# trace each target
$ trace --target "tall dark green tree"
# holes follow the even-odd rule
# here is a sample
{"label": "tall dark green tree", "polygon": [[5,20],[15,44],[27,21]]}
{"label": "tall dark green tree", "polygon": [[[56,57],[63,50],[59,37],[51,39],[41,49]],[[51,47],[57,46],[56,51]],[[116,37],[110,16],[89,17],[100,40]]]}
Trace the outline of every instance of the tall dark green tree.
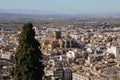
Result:
{"label": "tall dark green tree", "polygon": [[35,32],[33,28],[33,25],[31,23],[27,23],[23,26],[21,34],[19,36],[19,45],[16,52],[15,57],[15,66],[13,67],[13,71],[11,72],[14,79],[15,80],[42,80],[42,78],[44,74],[44,66],[41,61],[42,59],[41,54],[42,56],[41,50],[40,52],[40,47],[39,47],[40,45],[38,41],[34,38],[35,36]]}

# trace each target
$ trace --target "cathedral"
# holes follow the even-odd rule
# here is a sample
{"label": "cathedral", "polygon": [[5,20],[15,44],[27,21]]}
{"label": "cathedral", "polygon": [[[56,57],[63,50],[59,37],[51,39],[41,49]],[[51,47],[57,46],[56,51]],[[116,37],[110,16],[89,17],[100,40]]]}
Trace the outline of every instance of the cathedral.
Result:
{"label": "cathedral", "polygon": [[77,43],[76,40],[71,38],[69,34],[68,34],[64,37],[62,39],[61,35],[61,31],[55,31],[51,33],[49,37],[45,37],[45,38],[41,40],[41,49],[47,51],[52,51],[53,49],[60,48],[73,48],[77,47]]}

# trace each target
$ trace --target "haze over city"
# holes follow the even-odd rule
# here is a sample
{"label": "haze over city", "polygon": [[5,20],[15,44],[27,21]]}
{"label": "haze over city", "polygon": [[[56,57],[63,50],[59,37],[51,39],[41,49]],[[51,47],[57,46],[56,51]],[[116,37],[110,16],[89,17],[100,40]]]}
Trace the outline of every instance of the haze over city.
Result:
{"label": "haze over city", "polygon": [[120,13],[120,4],[119,6],[120,0],[0,0],[0,12],[5,13],[14,13],[31,14],[59,14],[57,15],[61,14],[78,15],[84,14],[88,15],[90,14],[99,15],[103,14],[101,15],[108,14],[115,15]]}

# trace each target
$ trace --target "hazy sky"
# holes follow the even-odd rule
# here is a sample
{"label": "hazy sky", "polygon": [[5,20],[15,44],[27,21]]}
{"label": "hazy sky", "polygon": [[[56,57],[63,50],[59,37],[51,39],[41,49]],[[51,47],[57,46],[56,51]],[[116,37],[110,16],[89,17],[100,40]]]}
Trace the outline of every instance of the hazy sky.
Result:
{"label": "hazy sky", "polygon": [[0,0],[0,9],[23,9],[34,10],[49,11],[57,12],[62,13],[72,13],[70,14],[75,13],[85,12],[88,13],[86,12],[92,13],[97,12],[101,13],[102,12],[108,13],[106,12],[116,13],[120,13],[120,0]]}

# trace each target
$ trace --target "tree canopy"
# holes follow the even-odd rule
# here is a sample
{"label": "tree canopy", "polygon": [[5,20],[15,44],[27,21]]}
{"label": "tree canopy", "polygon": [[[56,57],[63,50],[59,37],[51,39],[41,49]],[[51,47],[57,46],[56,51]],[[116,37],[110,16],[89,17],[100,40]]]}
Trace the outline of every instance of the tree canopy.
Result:
{"label": "tree canopy", "polygon": [[41,50],[40,52],[40,47],[39,47],[40,45],[38,41],[34,38],[35,36],[35,31],[34,31],[32,23],[25,23],[23,27],[20,35],[19,36],[19,45],[16,52],[15,57],[15,66],[13,67],[13,71],[11,73],[12,77],[13,75],[14,80],[42,80],[42,78],[44,74],[44,66],[41,61],[42,59],[41,54],[42,56]]}

